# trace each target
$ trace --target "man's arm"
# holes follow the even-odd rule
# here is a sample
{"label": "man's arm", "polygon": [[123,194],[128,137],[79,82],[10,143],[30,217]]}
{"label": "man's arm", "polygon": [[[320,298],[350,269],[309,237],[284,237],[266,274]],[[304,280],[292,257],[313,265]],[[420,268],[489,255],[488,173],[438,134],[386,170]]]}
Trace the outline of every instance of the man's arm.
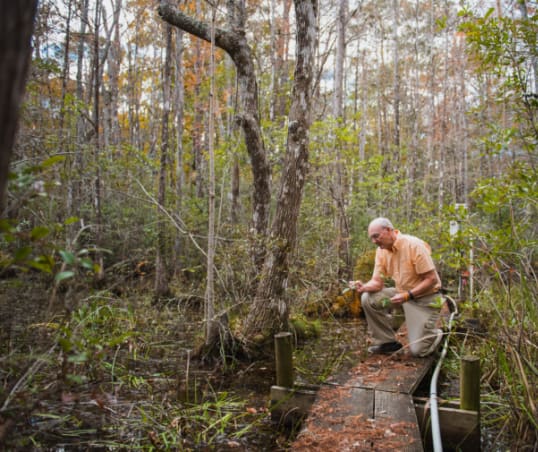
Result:
{"label": "man's arm", "polygon": [[436,286],[437,282],[437,275],[435,269],[428,272],[418,276],[422,279],[420,283],[414,287],[410,289],[414,297],[419,297],[425,294],[430,292]]}
{"label": "man's arm", "polygon": [[[437,278],[435,269],[430,271],[419,275],[421,280],[416,286],[410,289],[410,291],[414,298],[418,298],[424,294],[431,292],[431,289],[433,289],[437,283]],[[410,293],[404,292],[402,293],[398,293],[390,300],[395,304],[400,304],[410,299]]]}
{"label": "man's arm", "polygon": [[377,292],[383,289],[384,285],[382,278],[378,274],[374,274],[370,280],[364,284],[360,281],[350,281],[350,287],[355,289],[358,293],[369,292]]}

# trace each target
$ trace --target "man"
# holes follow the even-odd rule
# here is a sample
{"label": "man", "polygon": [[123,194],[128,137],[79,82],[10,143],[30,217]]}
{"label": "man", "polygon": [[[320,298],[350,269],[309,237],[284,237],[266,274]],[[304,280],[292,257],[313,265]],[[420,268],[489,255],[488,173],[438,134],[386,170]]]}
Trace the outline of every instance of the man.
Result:
{"label": "man", "polygon": [[[374,272],[369,282],[351,281],[350,287],[356,289],[361,295],[362,306],[375,344],[367,349],[371,353],[391,354],[402,348],[402,344],[396,341],[388,313],[391,307],[403,306],[407,325],[410,351],[415,356],[425,357],[435,351],[443,336],[442,331],[436,327],[442,301],[438,293],[441,286],[441,282],[430,254],[430,247],[419,238],[404,234],[394,228],[391,222],[385,218],[378,218],[369,223],[368,232],[370,240],[377,245]],[[384,277],[391,277],[395,283],[394,288],[384,286]]]}

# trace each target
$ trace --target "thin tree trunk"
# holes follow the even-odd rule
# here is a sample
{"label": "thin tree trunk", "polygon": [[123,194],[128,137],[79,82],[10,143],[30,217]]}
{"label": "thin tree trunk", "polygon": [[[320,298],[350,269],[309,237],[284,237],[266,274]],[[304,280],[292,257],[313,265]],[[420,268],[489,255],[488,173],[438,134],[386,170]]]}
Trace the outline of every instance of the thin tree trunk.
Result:
{"label": "thin tree trunk", "polygon": [[337,120],[343,119],[343,98],[344,64],[346,53],[346,41],[345,37],[347,16],[347,0],[339,0],[336,22],[337,33],[336,44],[336,51],[334,75],[333,117]]}
{"label": "thin tree trunk", "polygon": [[235,224],[239,222],[240,212],[240,204],[239,200],[240,192],[240,172],[239,159],[237,155],[234,155],[233,158],[232,176],[231,187],[231,206],[230,210],[231,222]]}
{"label": "thin tree trunk", "polygon": [[429,60],[429,71],[428,69],[429,79],[428,88],[429,96],[428,111],[426,116],[427,120],[426,126],[428,130],[426,148],[426,165],[424,179],[424,186],[423,191],[427,205],[432,201],[433,188],[432,179],[433,175],[435,158],[434,153],[434,138],[436,130],[435,113],[435,100],[436,92],[435,88],[436,70],[434,46],[435,18],[434,1],[430,0],[429,9],[429,42],[428,46]]}
{"label": "thin tree trunk", "polygon": [[281,20],[281,25],[279,28],[279,35],[277,41],[277,60],[278,76],[280,79],[278,83],[279,88],[275,116],[278,117],[284,117],[288,107],[288,98],[287,91],[282,89],[284,87],[289,83],[289,75],[288,71],[289,67],[288,54],[289,50],[290,30],[290,12],[292,1],[290,0],[283,0],[283,14]]}
{"label": "thin tree trunk", "polygon": [[127,54],[128,62],[128,95],[129,99],[128,104],[129,130],[130,144],[136,149],[141,149],[142,147],[140,132],[140,95],[138,89],[139,83],[139,73],[136,69],[138,54],[138,44],[135,39],[133,46]]}
{"label": "thin tree trunk", "polygon": [[448,142],[448,110],[447,106],[448,100],[448,82],[448,72],[449,60],[448,56],[449,48],[449,31],[447,27],[444,32],[444,40],[443,77],[443,88],[441,118],[441,134],[440,138],[441,142],[439,146],[438,175],[438,211],[442,212],[446,196],[446,187],[445,178],[447,178],[446,174],[447,156],[449,147]]}
{"label": "thin tree trunk", "polygon": [[276,11],[276,0],[270,0],[270,44],[271,74],[269,92],[271,96],[269,112],[269,118],[271,122],[275,120],[276,107],[278,99],[278,91],[279,93],[278,84],[278,79],[279,73],[277,65],[278,52],[277,43],[277,27],[278,29]]}
{"label": "thin tree trunk", "polygon": [[[176,136],[175,179],[176,185],[175,189],[176,201],[176,215],[182,218],[183,202],[184,173],[183,166],[183,135],[184,129],[183,125],[184,115],[184,76],[183,53],[184,50],[183,41],[184,32],[180,29],[176,29],[175,68],[175,87],[174,96]],[[181,265],[183,254],[182,238],[180,234],[176,234],[174,245],[174,260],[176,267],[176,272]]]}
{"label": "thin tree trunk", "polygon": [[393,78],[393,92],[394,115],[394,135],[393,142],[395,159],[399,157],[400,143],[400,85],[399,62],[399,4],[399,0],[393,0],[394,25],[393,34],[393,69],[394,73]]}
{"label": "thin tree trunk", "polygon": [[407,221],[411,222],[414,213],[413,208],[415,200],[415,186],[418,170],[417,166],[419,161],[418,152],[419,144],[420,140],[419,135],[421,126],[422,110],[421,102],[420,67],[420,56],[418,47],[419,37],[419,24],[420,2],[415,2],[415,13],[413,57],[412,99],[413,119],[411,141],[409,152],[408,162],[406,166],[406,181],[407,179],[405,206]]}
{"label": "thin tree trunk", "polygon": [[[362,68],[360,82],[360,102],[359,147],[359,161],[364,163],[365,159],[367,116],[367,102],[368,86],[366,66],[366,51],[362,50],[361,66]],[[360,183],[364,180],[364,175],[362,171],[358,175]]]}
{"label": "thin tree trunk", "polygon": [[215,169],[214,138],[215,128],[214,124],[215,90],[215,58],[214,54],[215,46],[215,7],[212,8],[211,32],[211,38],[209,74],[210,80],[208,138],[209,170],[208,213],[208,232],[207,255],[207,278],[205,300],[205,315],[206,329],[205,342],[207,346],[217,342],[219,334],[219,326],[215,316],[214,277],[215,237]]}
{"label": "thin tree trunk", "polygon": [[75,177],[72,177],[68,188],[72,193],[72,205],[68,206],[68,215],[77,215],[78,213],[76,206],[80,205],[82,198],[82,183],[84,151],[86,142],[86,121],[84,114],[86,110],[85,93],[83,77],[83,66],[85,58],[86,45],[87,41],[86,30],[89,19],[89,0],[84,0],[81,2],[79,40],[77,54],[76,91],[75,97],[79,106],[79,110],[77,114],[76,127],[75,151],[73,166],[73,172]]}
{"label": "thin tree trunk", "polygon": [[[344,169],[342,163],[341,145],[337,142],[335,152],[336,156],[335,163],[335,176],[334,201],[336,205],[336,221],[337,241],[336,245],[339,258],[338,263],[338,276],[342,278],[349,278],[351,269],[351,261],[349,249],[349,233],[348,222],[346,216],[346,205],[344,185]],[[345,40],[348,4],[347,0],[340,0],[339,5],[337,19],[337,39],[335,65],[335,84],[333,102],[333,115],[336,121],[336,127],[344,125],[343,109],[344,87],[344,65],[346,53],[346,38]]]}
{"label": "thin tree trunk", "polygon": [[[96,170],[94,188],[94,201],[96,241],[98,248],[102,246],[102,237],[103,225],[102,210],[101,169],[100,162],[101,146],[100,123],[100,100],[101,76],[99,47],[100,33],[100,21],[102,0],[97,0],[95,6],[94,27],[95,25],[94,36],[94,68],[94,93],[93,117],[94,131],[94,159]],[[102,253],[97,251],[96,256],[96,260],[99,265],[99,269],[97,273],[97,281],[104,279],[104,261]]]}
{"label": "thin tree trunk", "polygon": [[[203,66],[201,44],[199,40],[195,38],[194,45],[194,117],[192,132],[192,148],[193,156],[194,184],[196,197],[203,197],[203,156],[202,147],[203,111],[203,107],[200,93],[201,85],[201,75]],[[195,5],[197,17],[201,17],[201,0],[196,0]]]}
{"label": "thin tree trunk", "polygon": [[[166,23],[164,33],[166,46],[162,90],[162,102],[163,108],[162,112],[161,133],[161,146],[158,191],[158,202],[159,206],[165,206],[166,198],[166,189],[167,185],[166,180],[168,161],[169,144],[170,140],[169,128],[171,89],[172,55],[172,27]],[[168,271],[166,263],[167,238],[166,229],[166,222],[160,221],[158,227],[155,278],[155,298],[158,300],[169,295],[169,284]]]}
{"label": "thin tree trunk", "polygon": [[37,0],[20,0],[18,1],[6,1],[0,2],[0,216],[2,216],[6,206],[6,192],[9,169],[9,165],[17,130],[19,108],[23,100],[25,84],[31,55],[31,38],[34,26],[34,20],[37,9]]}
{"label": "thin tree trunk", "polygon": [[119,119],[119,83],[121,59],[120,24],[120,14],[122,6],[122,0],[115,0],[113,16],[113,36],[110,48],[110,58],[108,59],[109,77],[109,106],[108,110],[110,135],[108,144],[112,149],[112,154],[119,154],[118,146],[120,145],[121,133]]}
{"label": "thin tree trunk", "polygon": [[71,29],[72,6],[73,0],[69,0],[67,7],[66,29],[65,33],[64,52],[64,58],[62,72],[62,79],[61,102],[59,117],[58,136],[58,140],[59,148],[62,150],[65,133],[64,129],[65,125],[65,117],[66,113],[65,109],[66,105],[67,89],[67,85],[70,69],[70,51]]}

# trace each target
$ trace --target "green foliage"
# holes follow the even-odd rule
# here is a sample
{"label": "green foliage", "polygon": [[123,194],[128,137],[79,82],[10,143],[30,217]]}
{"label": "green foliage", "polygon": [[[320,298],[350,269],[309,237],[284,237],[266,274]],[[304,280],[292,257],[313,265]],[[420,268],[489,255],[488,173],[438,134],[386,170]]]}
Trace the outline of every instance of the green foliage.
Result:
{"label": "green foliage", "polygon": [[371,249],[360,255],[356,260],[353,274],[354,279],[364,281],[362,282],[368,281],[371,277],[373,272],[375,257],[375,248],[371,248]]}
{"label": "green foliage", "polygon": [[[536,232],[537,208],[537,185],[533,168],[524,164],[517,164],[500,177],[479,181],[472,195],[472,214],[464,220],[462,232],[447,240],[447,247],[442,251],[446,257],[445,261],[454,267],[469,264],[467,251],[459,260],[457,254],[459,250],[467,250],[473,245],[476,291],[466,310],[477,315],[490,333],[484,338],[477,338],[474,348],[483,355],[484,373],[490,376],[486,390],[489,400],[495,399],[497,405],[487,402],[483,412],[488,423],[503,431],[510,431],[513,436],[532,442],[532,432],[536,427],[536,408],[534,402],[537,396],[538,374],[535,364],[538,359],[538,353],[535,346],[538,326],[538,310],[536,305],[538,281],[534,270],[537,250]],[[498,404],[502,405],[511,415],[499,416]],[[451,246],[457,251],[451,256],[446,252]]]}
{"label": "green foliage", "polygon": [[[517,126],[517,133],[521,138],[520,147],[532,157],[538,138],[538,130],[535,123],[536,102],[532,94],[536,95],[535,89],[536,67],[536,59],[538,55],[537,37],[538,31],[538,14],[516,19],[507,16],[499,18],[493,15],[493,8],[483,17],[472,17],[468,10],[461,13],[467,20],[461,24],[460,28],[466,35],[466,40],[470,55],[476,62],[476,72],[488,75],[495,74],[499,89],[492,92],[498,102],[509,103],[514,115]],[[513,129],[508,128],[501,132],[502,135],[513,135]],[[489,125],[498,131],[499,127],[494,124]],[[507,140],[493,140],[497,143],[503,143]]]}
{"label": "green foliage", "polygon": [[[538,18],[534,15],[516,20],[507,16],[499,18],[495,15],[492,7],[483,17],[476,17],[461,24],[460,30],[466,33],[467,42],[473,55],[480,64],[480,71],[493,71],[500,76],[506,75],[503,71],[508,67],[515,68],[524,63],[526,58],[536,56],[537,51],[536,44],[536,33]],[[512,73],[514,77],[510,80],[520,82],[527,80],[519,77],[528,74],[522,73],[518,74]],[[465,10],[459,14],[467,19],[473,15]]]}
{"label": "green foliage", "polygon": [[320,319],[308,319],[303,315],[299,314],[295,314],[290,316],[290,320],[291,328],[295,335],[297,339],[302,340],[317,337],[321,334],[321,324]]}
{"label": "green foliage", "polygon": [[57,243],[65,236],[67,229],[76,223],[79,219],[75,217],[68,218],[62,222],[45,222],[42,217],[34,218],[28,217],[24,214],[39,209],[42,202],[52,202],[54,197],[53,192],[61,184],[48,176],[66,159],[58,155],[46,159],[38,164],[31,164],[18,167],[17,171],[11,173],[9,189],[18,202],[18,208],[19,218],[4,219],[0,220],[0,272],[5,272],[11,269],[26,272],[32,269],[48,274],[55,274],[55,280],[59,282],[73,277],[78,269],[94,272],[99,270],[89,256],[90,252],[96,250],[81,249],[74,252],[66,249]]}
{"label": "green foliage", "polygon": [[226,392],[212,392],[207,394],[207,399],[196,404],[176,405],[164,409],[156,405],[139,408],[141,419],[140,425],[144,427],[147,433],[139,445],[148,450],[187,450],[198,447],[209,448],[217,447],[223,439],[230,438],[227,442],[239,439],[246,435],[250,430],[267,415],[263,412],[257,413],[255,409],[247,410],[245,401]]}
{"label": "green foliage", "polygon": [[88,303],[83,305],[72,313],[70,319],[60,327],[58,342],[62,349],[63,365],[63,377],[69,381],[80,383],[101,377],[107,373],[112,380],[114,369],[106,365],[118,348],[124,346],[130,340],[137,336],[135,329],[136,321],[133,309],[113,306],[108,299],[95,299]]}

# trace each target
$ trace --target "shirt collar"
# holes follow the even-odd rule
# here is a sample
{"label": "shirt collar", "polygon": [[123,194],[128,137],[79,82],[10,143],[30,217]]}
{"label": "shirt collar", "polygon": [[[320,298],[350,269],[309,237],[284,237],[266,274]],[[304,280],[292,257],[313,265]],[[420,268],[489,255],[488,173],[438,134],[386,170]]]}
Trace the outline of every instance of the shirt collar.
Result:
{"label": "shirt collar", "polygon": [[401,243],[401,235],[399,230],[395,229],[394,230],[395,234],[396,232],[396,239],[392,246],[392,250],[389,251],[393,252],[398,251],[399,247],[399,246]]}

